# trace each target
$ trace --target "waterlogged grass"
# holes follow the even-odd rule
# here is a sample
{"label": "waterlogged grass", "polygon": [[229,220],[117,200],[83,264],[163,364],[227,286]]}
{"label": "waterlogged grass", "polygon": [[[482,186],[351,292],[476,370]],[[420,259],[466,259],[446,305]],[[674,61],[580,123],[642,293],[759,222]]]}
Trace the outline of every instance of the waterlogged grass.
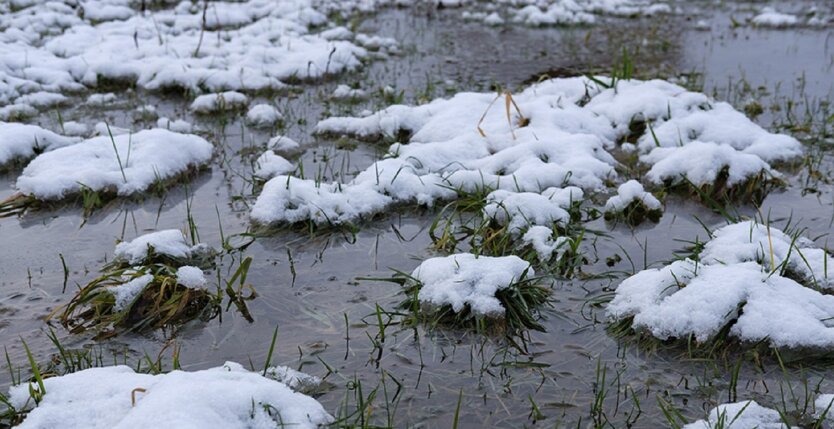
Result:
{"label": "waterlogged grass", "polygon": [[[59,323],[73,333],[80,333],[93,330],[97,339],[109,338],[123,332],[137,332],[168,328],[176,328],[187,322],[197,319],[207,321],[216,317],[221,313],[224,291],[228,298],[227,311],[233,304],[245,319],[252,321],[246,303],[257,296],[253,287],[245,282],[247,273],[252,259],[248,257],[244,259],[230,280],[226,281],[225,288],[217,287],[215,292],[207,288],[185,286],[178,281],[177,270],[186,265],[209,269],[214,267],[214,251],[209,251],[187,260],[183,260],[156,253],[151,249],[148,256],[141,265],[132,265],[122,260],[114,261],[104,267],[100,276],[79,289],[67,304],[56,309],[49,317],[56,317]],[[129,298],[126,303],[117,301],[117,288],[129,288],[130,281],[136,281],[150,275],[149,282],[133,293],[127,291]]]}
{"label": "waterlogged grass", "polygon": [[725,201],[729,203],[744,204],[751,203],[757,206],[761,205],[767,195],[775,189],[785,186],[785,182],[764,170],[740,183],[732,185],[728,185],[728,166],[720,170],[713,183],[701,185],[697,185],[685,179],[681,184],[671,186],[667,185],[671,190],[690,195],[703,203],[710,205],[715,201]]}
{"label": "waterlogged grass", "polygon": [[[572,220],[566,224],[555,224],[551,225],[553,239],[566,238],[562,245],[544,260],[532,246],[523,242],[523,231],[511,231],[509,223],[502,225],[484,212],[487,195],[494,190],[484,187],[472,192],[457,189],[458,199],[444,206],[436,216],[430,227],[428,232],[434,246],[438,250],[449,253],[465,250],[476,255],[497,256],[515,255],[551,273],[567,276],[577,273],[586,261],[579,249],[586,232],[579,223],[582,213],[580,208],[582,201],[576,201],[567,209]],[[503,205],[499,205],[499,210],[503,210],[506,218],[510,218],[510,214]]]}

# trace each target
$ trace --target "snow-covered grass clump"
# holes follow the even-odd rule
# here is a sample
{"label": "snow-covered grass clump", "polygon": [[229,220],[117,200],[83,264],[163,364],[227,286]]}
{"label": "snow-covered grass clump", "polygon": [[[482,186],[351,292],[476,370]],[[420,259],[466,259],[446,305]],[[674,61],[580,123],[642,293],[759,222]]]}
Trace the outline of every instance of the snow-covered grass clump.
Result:
{"label": "snow-covered grass clump", "polygon": [[233,90],[245,92],[278,90],[291,83],[356,70],[368,56],[367,49],[349,40],[331,40],[313,33],[310,29],[327,24],[328,18],[313,0],[298,0],[275,2],[271,0],[249,0],[237,2],[218,1],[201,4],[185,1],[146,14],[122,1],[94,5],[86,1],[82,8],[58,2],[38,1],[22,4],[21,9],[0,14],[0,54],[0,91],[0,107],[19,106],[13,111],[1,111],[6,116],[31,113],[26,111],[62,102],[61,94],[95,88],[134,86],[144,90],[199,94]]}
{"label": "snow-covered grass clump", "polygon": [[752,344],[766,344],[775,348],[831,349],[834,345],[834,297],[830,293],[834,286],[834,272],[829,272],[829,266],[834,267],[834,257],[826,250],[817,248],[797,232],[789,235],[771,226],[745,221],[715,230],[712,238],[689,258],[676,261],[662,268],[643,270],[621,283],[608,307],[608,313],[620,331],[646,333],[660,340],[676,339],[683,340],[691,339],[700,344],[726,345],[730,341]]}
{"label": "snow-covered grass clump", "polygon": [[506,7],[501,11],[506,15],[506,19],[496,12],[486,12],[495,9],[493,5],[485,11],[468,11],[463,12],[464,19],[479,20],[489,25],[499,25],[507,21],[532,26],[577,25],[589,25],[597,23],[601,16],[613,16],[628,17],[647,16],[671,13],[672,9],[667,3],[642,0],[600,0],[582,1],[546,0],[534,2],[530,1],[499,0],[495,2]]}
{"label": "snow-covered grass clump", "polygon": [[140,236],[131,241],[117,244],[114,259],[103,267],[102,275],[79,289],[69,303],[58,311],[60,322],[73,332],[95,329],[100,337],[113,335],[123,330],[138,331],[178,325],[197,318],[209,319],[219,313],[221,294],[207,290],[208,283],[203,270],[213,267],[215,252],[205,244],[188,245],[183,234],[178,230],[164,230]]}
{"label": "snow-covered grass clump", "polygon": [[0,122],[0,169],[15,161],[27,161],[38,154],[76,143],[81,139],[74,137],[65,137],[35,125],[29,125],[14,123]]}
{"label": "snow-covered grass clump", "polygon": [[325,183],[279,176],[268,182],[252,211],[252,219],[261,223],[291,223],[303,221],[329,225],[347,224],[378,213],[397,202],[430,206],[436,202],[499,190],[514,193],[542,193],[553,187],[575,186],[587,191],[599,191],[617,180],[618,163],[611,153],[627,142],[637,153],[638,162],[648,170],[646,179],[661,186],[711,188],[717,196],[752,193],[748,188],[778,176],[770,163],[785,161],[803,154],[800,142],[788,136],[769,133],[729,106],[665,81],[620,80],[611,89],[600,79],[577,77],[540,82],[499,102],[495,93],[460,93],[449,99],[438,99],[421,106],[394,105],[365,117],[335,117],[321,121],[315,130],[322,134],[348,135],[363,139],[396,141],[383,159],[374,163],[348,183]]}
{"label": "snow-covered grass clump", "polygon": [[714,429],[718,428],[729,429],[788,429],[791,427],[785,424],[779,411],[761,406],[756,402],[751,400],[741,402],[722,404],[710,410],[709,414],[707,419],[694,422],[683,426],[683,429]]}
{"label": "snow-covered grass clump", "polygon": [[[27,429],[60,427],[65,429],[162,427],[181,428],[281,428],[286,427],[314,429],[331,423],[334,419],[316,400],[296,391],[292,384],[307,374],[290,374],[283,368],[270,368],[265,376],[245,369],[237,363],[227,362],[222,366],[200,371],[189,372],[177,370],[168,373],[155,375],[134,372],[129,366],[117,366],[92,368],[61,376],[47,378],[42,381],[45,392],[38,392],[37,401],[32,393],[40,388],[35,384],[24,383],[10,388],[9,402],[19,412],[27,414],[19,428]],[[286,380],[275,378],[272,374],[287,376]]]}
{"label": "snow-covered grass clump", "polygon": [[16,187],[22,194],[44,201],[58,200],[88,191],[125,196],[143,192],[154,185],[162,186],[167,182],[197,169],[206,164],[211,159],[213,148],[209,142],[199,136],[176,133],[161,129],[151,129],[129,134],[96,137],[65,147],[41,154],[28,165],[17,180]]}
{"label": "snow-covered grass clump", "polygon": [[656,197],[645,191],[643,187],[638,181],[632,180],[624,183],[618,187],[617,194],[608,199],[603,209],[606,220],[617,220],[621,219],[631,225],[637,225],[647,218],[655,222],[659,220],[662,214],[662,205]]}
{"label": "snow-covered grass clump", "polygon": [[473,328],[479,331],[502,331],[513,333],[525,329],[542,329],[537,320],[536,307],[547,302],[549,290],[537,284],[534,278],[535,274],[529,263],[515,256],[496,257],[478,256],[466,253],[428,259],[415,269],[409,277],[400,280],[407,286],[405,293],[407,297],[400,307],[412,312],[413,320],[427,322],[431,324]]}
{"label": "snow-covered grass clump", "polygon": [[367,92],[361,89],[356,88],[352,88],[347,85],[341,84],[335,89],[331,95],[331,98],[335,100],[353,101],[365,98],[367,97]]}
{"label": "snow-covered grass clump", "polygon": [[794,15],[785,13],[781,13],[770,7],[764,7],[762,11],[751,19],[752,24],[759,27],[770,27],[779,28],[790,27],[798,25],[801,21]]}
{"label": "snow-covered grass clump", "polygon": [[261,179],[267,180],[278,175],[289,173],[295,170],[295,166],[290,162],[281,156],[276,154],[271,150],[266,150],[255,162],[255,170],[254,175]]}
{"label": "snow-covered grass clump", "polygon": [[214,94],[207,94],[199,96],[191,103],[191,110],[196,113],[206,114],[213,113],[237,110],[244,108],[248,102],[248,97],[240,92],[232,91],[227,91]]}
{"label": "snow-covered grass clump", "polygon": [[274,106],[267,104],[258,104],[251,107],[246,115],[246,120],[249,125],[261,128],[268,128],[273,126],[281,120],[283,119],[283,115]]}
{"label": "snow-covered grass clump", "polygon": [[175,260],[186,261],[207,253],[208,248],[204,243],[191,246],[187,244],[184,235],[179,230],[171,229],[145,234],[130,241],[121,242],[116,245],[114,254],[116,259],[122,260],[129,264],[139,264],[157,257],[163,257]]}
{"label": "snow-covered grass clump", "polygon": [[567,274],[572,271],[580,260],[575,252],[581,239],[581,231],[573,225],[581,217],[580,208],[584,194],[580,188],[568,186],[564,188],[551,187],[541,193],[498,190],[488,193],[485,197],[476,193],[464,196],[456,201],[445,206],[440,215],[430,228],[429,233],[436,248],[449,252],[458,251],[460,247],[467,247],[470,252],[481,255],[494,256],[516,255],[532,263],[538,261],[549,270]]}

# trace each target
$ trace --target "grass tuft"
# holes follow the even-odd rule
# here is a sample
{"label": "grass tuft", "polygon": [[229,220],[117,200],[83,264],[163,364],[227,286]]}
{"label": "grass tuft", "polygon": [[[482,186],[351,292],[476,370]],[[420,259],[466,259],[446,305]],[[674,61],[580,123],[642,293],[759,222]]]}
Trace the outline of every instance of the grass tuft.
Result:
{"label": "grass tuft", "polygon": [[[187,287],[177,282],[177,269],[189,264],[204,269],[213,268],[215,252],[208,251],[186,260],[155,253],[152,248],[142,265],[133,266],[122,260],[116,260],[104,266],[100,276],[78,290],[68,304],[56,309],[50,317],[57,315],[58,321],[72,333],[79,333],[94,329],[97,339],[108,338],[123,332],[138,332],[178,326],[196,319],[207,321],[220,314],[223,292],[219,287],[215,293],[208,289]],[[252,258],[245,258],[232,280],[225,287],[230,300],[229,305],[234,304],[247,320],[252,320],[244,302],[257,296],[252,287],[243,283]],[[147,275],[153,276],[150,282],[131,297],[129,302],[121,306],[117,305],[114,288],[124,287],[129,282]],[[239,279],[241,284],[236,289],[232,284]],[[249,294],[244,297],[243,290],[250,290]]]}
{"label": "grass tuft", "polygon": [[540,284],[540,278],[527,277],[526,271],[521,279],[496,292],[496,297],[505,309],[505,313],[499,317],[476,313],[467,306],[456,313],[450,305],[431,305],[420,302],[419,293],[423,286],[419,280],[405,273],[397,272],[391,280],[403,285],[405,298],[397,307],[406,311],[405,325],[425,324],[431,327],[442,327],[469,330],[488,335],[505,335],[509,337],[518,336],[528,329],[545,332],[544,328],[539,322],[541,316],[538,310],[541,306],[549,303],[551,290]]}

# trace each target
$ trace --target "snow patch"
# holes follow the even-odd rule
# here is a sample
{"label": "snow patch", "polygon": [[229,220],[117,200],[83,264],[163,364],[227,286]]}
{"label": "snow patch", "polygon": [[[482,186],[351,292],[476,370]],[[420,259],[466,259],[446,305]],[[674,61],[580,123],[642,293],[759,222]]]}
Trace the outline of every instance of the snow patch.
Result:
{"label": "snow patch", "polygon": [[212,145],[199,136],[175,133],[161,129],[151,129],[132,134],[117,135],[112,139],[108,136],[95,137],[70,146],[63,147],[40,155],[27,166],[15,184],[19,191],[42,200],[57,200],[79,192],[85,187],[94,191],[106,191],[113,190],[122,197],[145,191],[156,181],[169,179],[207,163],[212,155]]}
{"label": "snow patch", "polygon": [[[280,424],[303,429],[315,429],[334,420],[315,399],[294,391],[284,383],[246,370],[238,363],[228,362],[222,366],[195,372],[175,371],[159,375],[141,374],[126,366],[95,368],[44,380],[46,393],[41,402],[32,409],[19,427],[25,429],[56,427],[75,429],[162,427],[193,428],[226,427],[278,428]],[[10,400],[17,409],[32,408],[28,383],[10,387]],[[132,404],[132,396],[137,401]]]}
{"label": "snow patch", "polygon": [[496,296],[496,292],[535,275],[529,263],[516,256],[495,257],[477,256],[470,254],[456,254],[445,257],[432,258],[425,261],[413,271],[412,276],[422,284],[418,296],[419,302],[439,306],[450,305],[455,312],[460,312],[467,306],[476,314],[503,318],[505,309]]}

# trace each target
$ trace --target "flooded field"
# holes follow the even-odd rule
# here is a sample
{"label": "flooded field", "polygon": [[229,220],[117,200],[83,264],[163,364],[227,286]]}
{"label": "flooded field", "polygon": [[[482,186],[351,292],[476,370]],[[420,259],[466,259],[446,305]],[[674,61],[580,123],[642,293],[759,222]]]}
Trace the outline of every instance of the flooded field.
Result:
{"label": "flooded field", "polygon": [[[807,358],[806,351],[781,347],[776,355],[755,347],[733,347],[708,356],[688,349],[686,341],[647,341],[614,333],[605,307],[622,281],[643,269],[663,267],[733,219],[757,218],[779,228],[799,229],[820,248],[831,249],[834,229],[834,107],[834,23],[782,27],[754,26],[747,21],[766,5],[799,16],[812,9],[820,16],[834,16],[834,7],[826,2],[680,2],[673,12],[640,17],[597,15],[595,24],[534,27],[509,22],[493,25],[461,15],[481,7],[393,6],[334,20],[359,33],[395,39],[397,46],[364,61],[359,69],[299,82],[276,91],[249,91],[249,105],[272,104],[284,115],[278,126],[254,127],[245,119],[246,109],[207,114],[194,113],[192,94],[151,91],[136,85],[68,93],[69,101],[23,120],[61,134],[66,122],[139,130],[156,127],[158,118],[183,119],[214,147],[209,165],[164,189],[86,206],[80,197],[0,219],[0,336],[13,370],[0,372],[3,386],[31,375],[24,342],[37,362],[61,362],[51,333],[65,349],[90,349],[108,364],[160,358],[167,371],[175,355],[183,369],[194,372],[233,361],[258,371],[269,361],[323,378],[326,384],[313,395],[340,427],[675,427],[704,418],[718,404],[754,399],[763,406],[789,412],[792,423],[813,428],[811,405],[818,394],[834,393],[830,357]],[[402,285],[388,281],[396,272],[411,273],[426,259],[450,254],[432,241],[446,200],[432,205],[392,204],[346,227],[311,227],[312,223],[259,225],[249,215],[265,184],[255,178],[256,160],[272,137],[283,134],[301,145],[282,154],[294,165],[288,176],[345,184],[383,157],[393,142],[315,133],[318,122],[333,116],[365,116],[394,104],[420,105],[461,92],[511,91],[517,97],[530,85],[551,78],[610,74],[628,64],[636,79],[662,79],[727,102],[768,131],[789,134],[802,141],[803,155],[794,161],[775,163],[785,185],[769,192],[759,206],[742,202],[712,205],[689,193],[660,190],[641,180],[664,204],[662,219],[633,227],[594,215],[622,182],[646,172],[624,170],[599,192],[586,190],[578,227],[585,231],[577,250],[581,261],[569,275],[532,264],[551,293],[551,301],[540,309],[542,331],[529,330],[516,337],[404,321]],[[71,333],[51,314],[113,259],[115,243],[165,229],[182,229],[187,237],[221,250],[215,270],[207,271],[209,284],[222,290],[246,257],[252,258],[245,280],[255,291],[245,303],[251,319],[223,301],[219,316],[207,321],[193,320],[173,328],[123,333],[102,340],[91,331]],[[13,196],[25,162],[0,170],[0,201]],[[366,96],[345,100],[331,96],[343,84],[366,91]],[[94,92],[112,92],[116,97],[98,106],[85,101]],[[628,152],[616,150],[617,160],[628,158]],[[475,131],[478,121],[459,125]],[[455,252],[472,251],[464,241]],[[503,115],[503,99],[492,108]]]}

